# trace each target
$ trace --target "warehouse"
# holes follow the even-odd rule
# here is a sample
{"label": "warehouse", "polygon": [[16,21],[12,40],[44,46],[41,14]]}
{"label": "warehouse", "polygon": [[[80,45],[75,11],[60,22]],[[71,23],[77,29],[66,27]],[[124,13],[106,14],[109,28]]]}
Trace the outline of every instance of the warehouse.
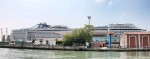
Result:
{"label": "warehouse", "polygon": [[150,32],[125,32],[121,37],[120,44],[122,48],[149,48],[150,46],[150,41],[149,36],[150,38]]}

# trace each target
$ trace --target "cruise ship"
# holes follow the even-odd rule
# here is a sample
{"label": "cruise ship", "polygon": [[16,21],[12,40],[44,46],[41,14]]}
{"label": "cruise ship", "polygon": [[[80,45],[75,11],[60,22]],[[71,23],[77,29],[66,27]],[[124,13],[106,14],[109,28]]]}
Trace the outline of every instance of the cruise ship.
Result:
{"label": "cruise ship", "polygon": [[30,41],[34,40],[38,41],[42,40],[43,41],[49,40],[47,41],[51,42],[55,43],[56,39],[58,40],[62,40],[63,39],[63,35],[67,33],[71,32],[71,29],[66,26],[62,25],[58,25],[52,26],[45,23],[41,23],[39,24],[38,24],[30,28],[21,29],[13,30],[12,31],[11,36],[11,40],[20,41]]}
{"label": "cruise ship", "polygon": [[141,29],[133,24],[108,24],[110,25],[102,26],[95,27],[95,31],[100,32],[109,32],[107,31],[112,32],[119,35],[123,34],[125,32],[138,32],[147,31],[143,29]]}

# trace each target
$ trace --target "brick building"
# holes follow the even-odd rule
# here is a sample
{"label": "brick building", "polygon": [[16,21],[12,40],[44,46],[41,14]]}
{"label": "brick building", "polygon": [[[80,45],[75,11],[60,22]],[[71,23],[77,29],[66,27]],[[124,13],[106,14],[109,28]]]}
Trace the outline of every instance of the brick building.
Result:
{"label": "brick building", "polygon": [[125,32],[121,37],[120,44],[122,48],[150,48],[150,32]]}

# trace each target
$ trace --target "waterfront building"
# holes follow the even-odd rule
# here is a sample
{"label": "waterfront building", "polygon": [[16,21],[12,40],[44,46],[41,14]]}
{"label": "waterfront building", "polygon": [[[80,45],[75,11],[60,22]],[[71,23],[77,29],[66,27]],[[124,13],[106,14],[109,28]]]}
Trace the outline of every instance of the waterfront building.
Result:
{"label": "waterfront building", "polygon": [[54,43],[55,45],[56,38],[58,40],[62,40],[63,39],[63,35],[66,33],[72,32],[71,31],[71,29],[66,26],[62,25],[56,25],[54,26],[48,25],[45,23],[42,23],[38,24],[30,28],[21,29],[13,30],[12,31],[11,35],[11,39],[17,41],[33,41],[31,40],[39,41],[43,41],[43,44],[45,41],[45,44],[47,39],[50,43]]}
{"label": "waterfront building", "polygon": [[150,46],[150,32],[125,32],[121,37],[120,44],[122,48],[149,48]]}
{"label": "waterfront building", "polygon": [[95,31],[93,33],[93,46],[97,47],[108,46],[109,42],[110,42],[109,33],[113,33],[114,35],[113,34],[111,42],[113,47],[117,47],[120,46],[120,36],[125,32],[142,32],[147,31],[142,29],[141,29],[136,26],[132,24],[110,24],[106,26],[101,26],[95,27]]}

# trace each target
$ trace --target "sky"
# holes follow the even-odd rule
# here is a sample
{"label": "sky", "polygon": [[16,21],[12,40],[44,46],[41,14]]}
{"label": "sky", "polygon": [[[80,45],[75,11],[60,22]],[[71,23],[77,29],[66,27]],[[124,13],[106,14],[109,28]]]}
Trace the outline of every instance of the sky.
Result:
{"label": "sky", "polygon": [[87,16],[91,16],[91,24],[95,26],[102,26],[114,23],[130,23],[134,24],[140,28],[150,30],[150,0],[0,0],[0,28],[4,29],[3,30],[3,34],[5,34],[6,28],[8,28],[8,32],[10,35],[11,31],[11,30],[24,28],[28,28],[33,26],[36,24],[43,22],[45,22],[50,25],[65,25],[71,28],[78,28],[82,27],[86,24],[88,24],[88,20]]}

